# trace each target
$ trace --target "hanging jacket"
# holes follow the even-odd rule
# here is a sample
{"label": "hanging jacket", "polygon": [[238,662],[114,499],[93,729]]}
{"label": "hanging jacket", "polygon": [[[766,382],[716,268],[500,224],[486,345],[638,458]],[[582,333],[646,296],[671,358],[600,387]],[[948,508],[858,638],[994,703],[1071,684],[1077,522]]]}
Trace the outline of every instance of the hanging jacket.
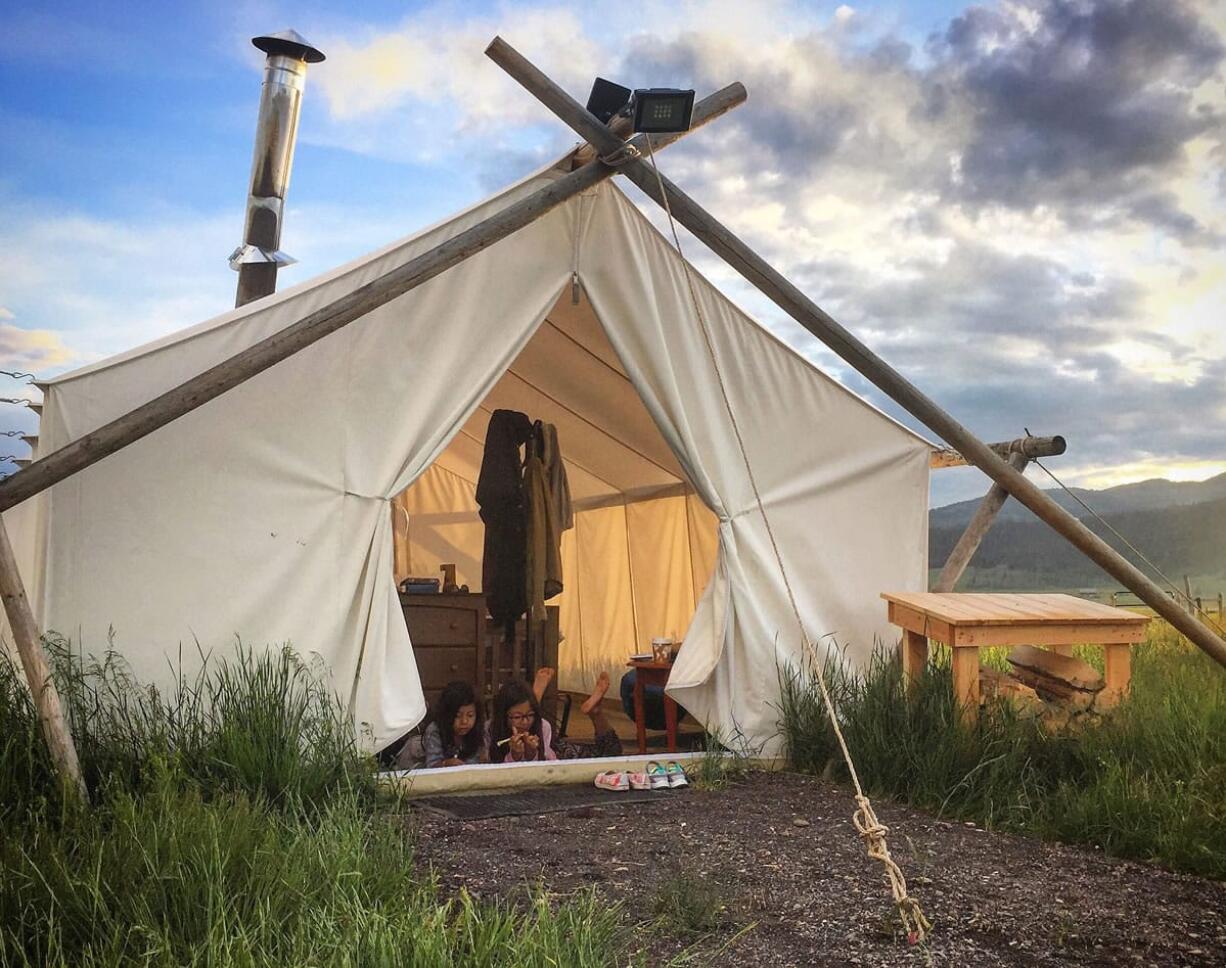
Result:
{"label": "hanging jacket", "polygon": [[[545,442],[552,427],[538,422],[528,444],[524,464],[524,486],[527,528],[527,551],[525,573],[525,587],[529,618],[534,621],[544,621],[546,617],[544,602],[560,593],[563,587],[560,549],[561,531],[549,484],[549,479],[543,455],[546,448]],[[552,436],[556,443],[556,432]]]}
{"label": "hanging jacket", "polygon": [[520,448],[531,436],[533,425],[527,416],[517,411],[496,410],[491,416],[485,439],[483,459],[476,489],[476,498],[485,528],[482,575],[482,590],[491,616],[513,634],[514,624],[527,608],[525,569],[527,527]]}
{"label": "hanging jacket", "polygon": [[574,519],[568,480],[559,445],[556,427],[551,424],[542,424],[541,442],[542,446],[541,455],[545,468],[551,500],[557,523],[558,532],[568,530],[574,526]]}

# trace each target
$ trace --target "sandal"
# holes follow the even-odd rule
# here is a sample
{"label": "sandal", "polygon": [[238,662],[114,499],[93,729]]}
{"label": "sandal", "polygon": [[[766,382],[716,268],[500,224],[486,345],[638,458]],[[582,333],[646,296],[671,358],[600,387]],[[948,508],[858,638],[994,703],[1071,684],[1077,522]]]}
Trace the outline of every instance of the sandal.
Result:
{"label": "sandal", "polygon": [[651,761],[646,766],[646,771],[650,781],[651,790],[659,790],[668,789],[670,785],[666,769],[658,761]]}
{"label": "sandal", "polygon": [[630,787],[626,773],[615,771],[607,771],[599,774],[594,778],[594,785],[598,788],[618,792],[627,791]]}
{"label": "sandal", "polygon": [[644,772],[633,772],[626,775],[631,789],[639,791],[648,790],[652,788],[651,778]]}
{"label": "sandal", "polygon": [[666,766],[666,772],[668,783],[671,788],[676,788],[688,786],[688,777],[683,767],[675,761],[669,761]]}

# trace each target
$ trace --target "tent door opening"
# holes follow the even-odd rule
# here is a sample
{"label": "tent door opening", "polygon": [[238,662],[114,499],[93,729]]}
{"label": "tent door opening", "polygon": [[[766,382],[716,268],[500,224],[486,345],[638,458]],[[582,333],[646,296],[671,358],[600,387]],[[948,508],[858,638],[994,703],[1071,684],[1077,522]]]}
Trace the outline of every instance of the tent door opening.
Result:
{"label": "tent door opening", "polygon": [[457,433],[436,461],[392,502],[396,582],[414,576],[442,578],[443,565],[455,565],[455,584],[468,586],[471,596],[418,596],[407,604],[410,626],[431,628],[449,615],[441,610],[422,621],[423,609],[450,609],[451,623],[469,629],[467,611],[481,608],[482,556],[485,531],[475,496],[490,418],[499,409],[514,410],[555,426],[572,498],[575,525],[562,533],[563,592],[549,600],[545,628],[521,621],[517,634],[524,652],[500,651],[501,630],[488,627],[479,658],[436,652],[436,644],[413,633],[415,654],[428,702],[445,683],[434,681],[456,669],[482,673],[494,687],[509,673],[529,671],[534,660],[556,661],[558,688],[572,692],[588,691],[603,670],[617,682],[631,653],[649,652],[654,636],[682,638],[715,565],[717,549],[717,518],[701,501],[637,393],[585,297],[575,305],[569,286],[506,372]]}

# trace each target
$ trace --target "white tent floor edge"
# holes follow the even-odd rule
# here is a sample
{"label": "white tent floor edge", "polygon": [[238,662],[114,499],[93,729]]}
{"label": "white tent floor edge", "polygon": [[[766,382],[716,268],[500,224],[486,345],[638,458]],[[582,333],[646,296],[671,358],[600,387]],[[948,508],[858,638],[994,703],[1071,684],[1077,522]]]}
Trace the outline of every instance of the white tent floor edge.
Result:
{"label": "white tent floor edge", "polygon": [[[786,767],[781,757],[746,757],[728,753],[720,754],[700,752],[670,754],[666,752],[524,763],[485,764],[379,773],[380,782],[411,797],[504,790],[527,787],[537,787],[591,783],[598,774],[607,771],[641,772],[652,761],[675,761],[687,767],[710,757],[719,757],[756,770],[779,771]],[[616,803],[616,793],[610,792],[610,803]]]}

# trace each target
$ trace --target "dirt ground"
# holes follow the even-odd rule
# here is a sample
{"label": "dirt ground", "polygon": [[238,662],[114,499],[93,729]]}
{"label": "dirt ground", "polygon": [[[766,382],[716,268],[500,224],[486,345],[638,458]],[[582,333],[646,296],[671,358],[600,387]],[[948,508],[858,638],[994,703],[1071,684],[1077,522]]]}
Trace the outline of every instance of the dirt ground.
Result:
{"label": "dirt ground", "polygon": [[[536,880],[560,895],[593,884],[601,895],[623,903],[628,924],[638,924],[651,964],[662,964],[688,948],[692,964],[729,966],[856,965],[1154,965],[1226,965],[1226,885],[1106,857],[1093,851],[990,832],[888,803],[876,804],[879,818],[890,827],[890,845],[935,929],[928,945],[908,946],[899,931],[880,868],[866,858],[850,820],[853,804],[845,790],[819,779],[789,774],[753,774],[743,783],[718,791],[660,792],[658,803],[619,806],[612,792],[607,806],[543,815],[464,822],[414,816],[420,858],[433,866],[445,886],[484,897],[505,896]],[[680,913],[648,927],[662,899],[678,893]]]}

